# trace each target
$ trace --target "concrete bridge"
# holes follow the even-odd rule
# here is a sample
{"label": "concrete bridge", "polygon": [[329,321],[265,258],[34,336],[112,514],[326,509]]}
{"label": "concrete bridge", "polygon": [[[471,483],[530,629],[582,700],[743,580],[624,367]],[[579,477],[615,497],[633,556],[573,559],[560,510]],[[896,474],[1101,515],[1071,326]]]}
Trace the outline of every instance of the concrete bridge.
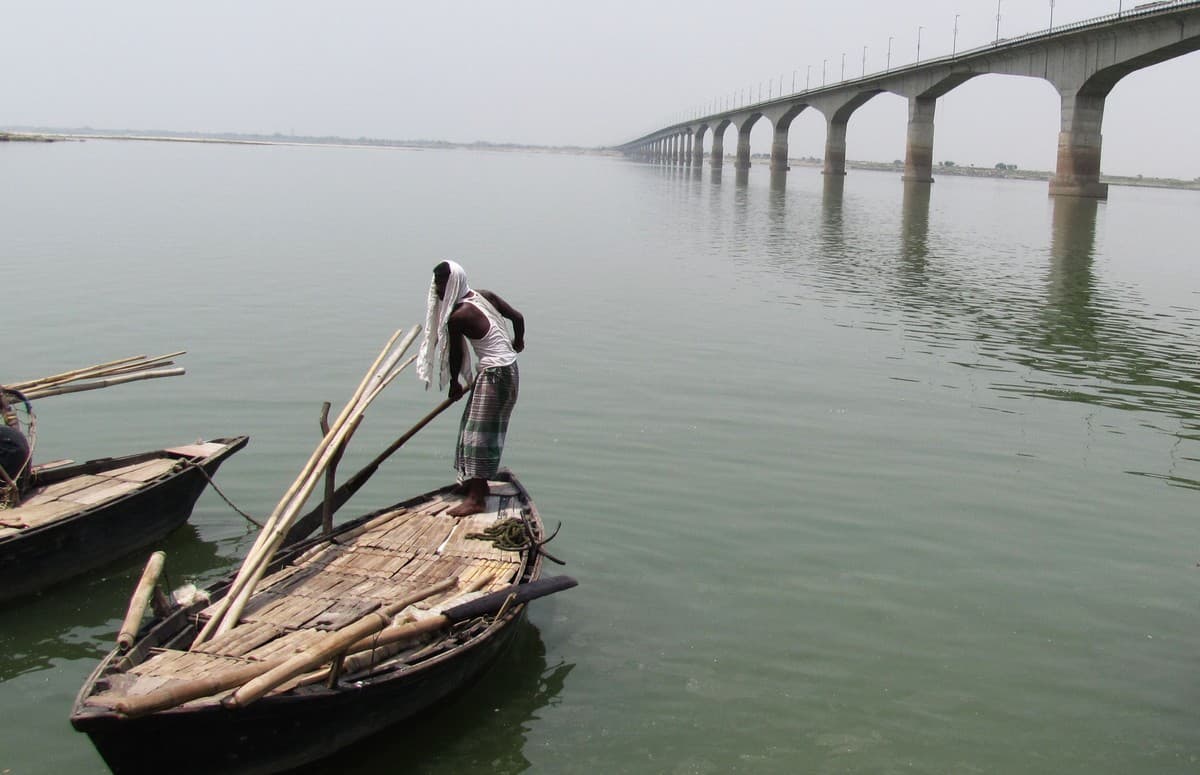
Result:
{"label": "concrete bridge", "polygon": [[824,175],[846,175],[846,127],[853,112],[879,93],[888,92],[907,98],[909,109],[903,180],[932,183],[934,120],[937,99],[977,75],[1002,74],[1045,79],[1058,91],[1062,102],[1056,171],[1049,183],[1050,194],[1105,199],[1108,185],[1100,182],[1101,128],[1106,97],[1121,78],[1135,71],[1200,49],[1200,0],[1176,0],[1172,2],[1150,2],[1128,10],[1027,35],[834,84],[742,106],[668,126],[616,147],[628,156],[652,162],[686,166],[703,164],[705,138],[712,134],[710,160],[714,169],[722,166],[724,134],[730,125],[737,127],[736,168],[740,171],[750,168],[750,133],[757,120],[765,118],[773,127],[770,168],[777,173],[788,169],[788,131],[793,120],[809,106],[824,115],[827,129],[824,157]]}

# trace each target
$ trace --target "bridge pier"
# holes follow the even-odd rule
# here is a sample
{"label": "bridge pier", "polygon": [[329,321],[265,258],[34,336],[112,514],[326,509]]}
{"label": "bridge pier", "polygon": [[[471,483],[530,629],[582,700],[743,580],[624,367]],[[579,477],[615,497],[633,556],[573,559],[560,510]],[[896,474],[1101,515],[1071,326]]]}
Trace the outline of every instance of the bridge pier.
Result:
{"label": "bridge pier", "polygon": [[791,123],[777,122],[774,128],[769,170],[774,173],[785,172],[790,168],[788,164],[788,131]]}
{"label": "bridge pier", "polygon": [[723,164],[723,143],[724,133],[722,130],[714,131],[710,161],[710,165],[713,169],[720,170]]}
{"label": "bridge pier", "polygon": [[751,126],[753,122],[749,122],[738,127],[738,136],[737,151],[735,169],[740,170],[748,170],[751,165],[751,151],[750,142]]}
{"label": "bridge pier", "polygon": [[1107,199],[1108,185],[1100,182],[1100,169],[1102,138],[1100,130],[1103,117],[1105,97],[1075,94],[1062,94],[1062,107],[1061,130],[1059,134],[1056,171],[1049,184],[1049,195],[1084,197],[1099,199]]}
{"label": "bridge pier", "polygon": [[910,182],[932,183],[934,124],[934,116],[936,104],[936,97],[910,97],[909,101],[909,117],[907,133],[905,168],[902,180]]}
{"label": "bridge pier", "polygon": [[684,137],[683,149],[684,153],[680,163],[684,166],[691,166],[692,162],[692,155],[693,135],[689,130]]}
{"label": "bridge pier", "polygon": [[827,136],[824,155],[823,175],[846,176],[846,144],[847,122],[834,119],[827,119]]}
{"label": "bridge pier", "polygon": [[706,127],[702,126],[695,134],[695,138],[692,153],[692,165],[698,169],[703,165],[703,148],[704,136],[706,133]]}

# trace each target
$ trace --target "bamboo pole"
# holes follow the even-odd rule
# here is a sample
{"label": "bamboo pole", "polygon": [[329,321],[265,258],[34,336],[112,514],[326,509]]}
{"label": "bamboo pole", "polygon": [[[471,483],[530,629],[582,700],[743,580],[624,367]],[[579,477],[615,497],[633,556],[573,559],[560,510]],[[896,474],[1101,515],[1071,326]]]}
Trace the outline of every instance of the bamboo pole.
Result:
{"label": "bamboo pole", "polygon": [[128,609],[117,637],[118,648],[122,652],[127,651],[133,644],[142,619],[165,562],[165,552],[155,551],[151,555],[130,601]]}
{"label": "bamboo pole", "polygon": [[20,390],[26,387],[30,387],[49,382],[55,382],[68,381],[86,372],[107,367],[112,367],[145,358],[145,355],[137,355],[74,370],[58,374],[11,384],[10,387]]}
{"label": "bamboo pole", "polygon": [[214,634],[220,634],[234,627],[245,605],[296,516],[315,487],[318,478],[348,439],[358,422],[350,422],[362,414],[374,399],[413,359],[398,367],[396,363],[415,339],[421,326],[415,326],[400,343],[395,343],[402,333],[399,329],[389,340],[328,432],[314,451],[303,469],[274,510],[245,559],[229,591],[214,615],[198,635],[194,645],[203,643]]}
{"label": "bamboo pole", "polygon": [[25,392],[26,390],[44,386],[61,384],[91,377],[121,373],[154,365],[166,365],[163,363],[186,353],[186,351],[178,351],[147,359],[145,355],[133,356],[36,379],[14,384],[9,386]]}
{"label": "bamboo pole", "polygon": [[130,382],[175,376],[186,373],[183,367],[172,368],[146,372],[139,372],[107,378],[93,382],[87,382],[74,385],[68,384],[62,384],[37,388],[21,392],[30,400],[38,399],[51,396],[93,390]]}

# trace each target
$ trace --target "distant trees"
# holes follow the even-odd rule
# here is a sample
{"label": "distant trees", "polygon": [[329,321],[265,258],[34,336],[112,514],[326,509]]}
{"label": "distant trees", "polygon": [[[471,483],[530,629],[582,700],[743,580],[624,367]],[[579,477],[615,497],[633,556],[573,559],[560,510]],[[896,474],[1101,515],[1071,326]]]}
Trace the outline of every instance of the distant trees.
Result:
{"label": "distant trees", "polygon": [[1016,171],[1018,168],[1016,164],[1009,164],[1001,162],[995,165],[995,169],[1000,170]]}

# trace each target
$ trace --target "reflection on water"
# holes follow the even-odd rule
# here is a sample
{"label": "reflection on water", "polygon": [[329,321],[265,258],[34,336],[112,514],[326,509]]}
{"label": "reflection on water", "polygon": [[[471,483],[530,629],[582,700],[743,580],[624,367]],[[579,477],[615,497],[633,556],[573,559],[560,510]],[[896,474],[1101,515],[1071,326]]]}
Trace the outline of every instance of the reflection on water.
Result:
{"label": "reflection on water", "polygon": [[53,668],[60,660],[99,659],[115,645],[115,637],[147,558],[154,548],[161,548],[167,555],[163,582],[169,587],[182,585],[194,575],[225,563],[217,557],[215,543],[201,541],[192,524],[185,524],[158,547],[152,547],[124,558],[115,563],[0,608],[0,682],[28,673]]}
{"label": "reflection on water", "polygon": [[1183,434],[1200,438],[1196,400],[1200,395],[1200,368],[1184,355],[1193,349],[1198,326],[1196,319],[1166,319],[1163,315],[1147,312],[1133,299],[1124,298],[1119,291],[1099,285],[1092,270],[1098,217],[1104,206],[1094,200],[1060,197],[1054,199],[1048,266],[1044,274],[1044,296],[1018,300],[1031,315],[1011,315],[1015,342],[1022,346],[1010,355],[1019,363],[1061,378],[1059,384],[1006,384],[1001,389],[1053,399],[1082,402],[1115,408],[1156,412],[1180,421]]}
{"label": "reflection on water", "polygon": [[820,238],[826,258],[833,258],[842,256],[845,250],[843,208],[845,176],[830,175],[823,177]]}
{"label": "reflection on water", "polygon": [[[1048,227],[1040,244],[1020,245],[1004,234],[994,239],[973,232],[946,215],[953,211],[929,183],[904,183],[894,212],[881,209],[878,201],[847,197],[844,176],[824,176],[820,190],[820,209],[815,220],[805,217],[798,203],[803,198],[773,184],[766,189],[767,207],[761,202],[762,189],[740,186],[732,194],[733,219],[743,240],[765,240],[755,265],[788,276],[797,301],[816,299],[828,305],[858,309],[870,315],[872,329],[900,328],[906,339],[945,351],[953,364],[989,375],[988,388],[1002,395],[1076,402],[1118,409],[1149,411],[1169,419],[1159,431],[1184,439],[1200,439],[1200,365],[1193,356],[1200,320],[1194,309],[1173,315],[1151,310],[1127,288],[1098,280],[1094,265],[1106,204],[1091,199],[1056,197],[1045,202]],[[1163,473],[1166,482],[1200,488],[1196,480]],[[753,249],[741,244],[730,253],[755,258]],[[754,223],[766,213],[765,230]]]}
{"label": "reflection on water", "polygon": [[926,182],[912,181],[904,181],[903,186],[901,229],[901,254],[903,270],[912,278],[923,277],[926,267],[928,251],[929,213],[932,185]]}
{"label": "reflection on water", "polygon": [[[769,178],[769,190],[774,194],[781,194],[786,191],[787,181],[787,172],[782,170],[771,170]],[[776,198],[772,197],[773,201]]]}
{"label": "reflection on water", "polygon": [[[546,647],[537,628],[526,620],[521,623],[512,643],[474,685],[422,715],[338,754],[338,772],[378,772],[380,762],[402,763],[404,772],[466,772],[485,771],[499,775],[523,772],[531,766],[524,752],[529,732],[540,711],[556,705],[574,663],[547,664]],[[328,764],[318,763],[300,772],[327,772]]]}

